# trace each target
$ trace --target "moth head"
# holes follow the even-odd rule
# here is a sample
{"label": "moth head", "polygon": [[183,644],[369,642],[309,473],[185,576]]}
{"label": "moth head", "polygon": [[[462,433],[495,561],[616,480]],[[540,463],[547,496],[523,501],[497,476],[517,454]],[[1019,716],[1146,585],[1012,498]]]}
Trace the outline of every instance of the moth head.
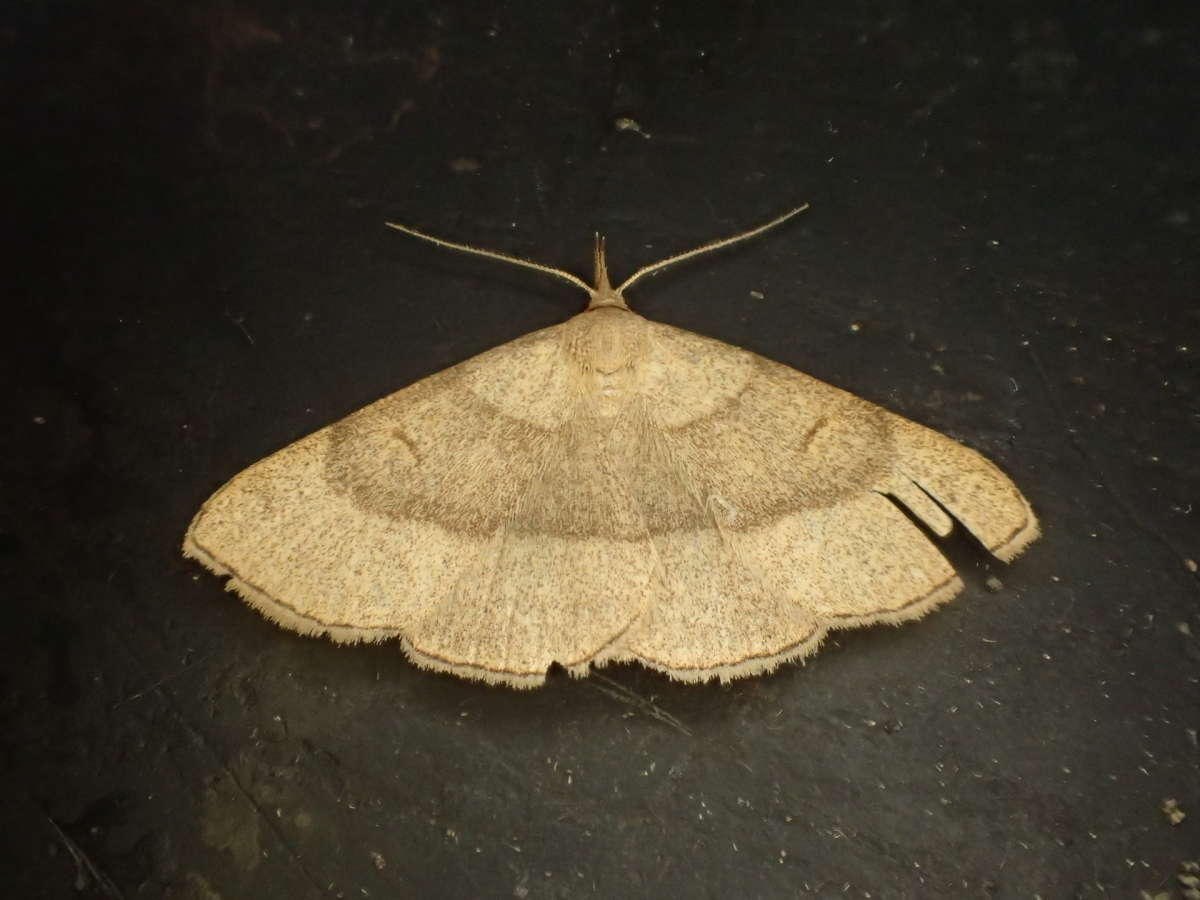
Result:
{"label": "moth head", "polygon": [[614,289],[610,284],[605,255],[605,240],[598,232],[595,236],[594,262],[595,270],[595,285],[589,290],[590,300],[587,310],[589,311],[601,308],[615,308],[628,311],[629,307],[622,294],[624,285]]}

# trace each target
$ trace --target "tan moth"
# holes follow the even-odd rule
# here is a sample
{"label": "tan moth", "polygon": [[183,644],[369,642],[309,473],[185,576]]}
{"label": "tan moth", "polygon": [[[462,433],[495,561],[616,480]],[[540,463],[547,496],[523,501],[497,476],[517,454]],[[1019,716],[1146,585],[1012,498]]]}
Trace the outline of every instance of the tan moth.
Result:
{"label": "tan moth", "polygon": [[997,558],[1010,561],[1040,534],[1030,503],[989,460],[953,440],[809,376],[736,347],[632,313],[623,294],[637,280],[666,266],[757,235],[806,209],[806,205],[759,227],[644,267],[615,289],[609,284],[602,240],[597,238],[594,287],[562,270],[396,228],[442,246],[510,262],[564,279],[589,293],[588,308],[561,324],[533,332],[402,389],[252,465],[218,490],[195,515],[182,547],[268,618],[295,631],[350,642],[396,639],[417,665],[513,687],[538,687],[554,662],[578,677],[607,662],[634,660],[686,682],[753,676],[814,651],[828,630],[915,619],[958,593],[963,584],[946,559],[897,504],[940,536],[957,520]]}

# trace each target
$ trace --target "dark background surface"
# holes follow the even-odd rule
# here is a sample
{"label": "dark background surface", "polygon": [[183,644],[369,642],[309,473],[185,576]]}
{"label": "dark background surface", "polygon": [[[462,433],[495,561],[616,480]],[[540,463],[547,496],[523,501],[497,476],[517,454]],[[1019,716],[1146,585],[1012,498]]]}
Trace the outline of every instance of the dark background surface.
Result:
{"label": "dark background surface", "polygon": [[[1200,857],[1200,620],[1195,562],[1200,556],[1197,264],[1199,26],[1191,3],[1130,14],[1125,4],[791,3],[328,3],[177,6],[36,2],[4,15],[4,116],[11,177],[4,352],[3,502],[0,537],[6,615],[0,657],[0,857],[6,897],[343,898],[456,897],[1183,897],[1184,864]],[[967,442],[1006,468],[1037,508],[1046,535],[1008,568],[952,543],[968,589],[922,623],[838,635],[807,665],[724,686],[681,686],[632,665],[518,694],[415,670],[393,645],[345,649],[273,628],[177,551],[190,516],[219,484],[271,451],[410,382],[580,309],[584,298],[555,281],[432,248],[383,229],[386,218],[587,274],[592,231],[606,232],[614,275],[764,220],[804,200],[813,210],[771,235],[640,284],[629,299],[640,312],[783,361]],[[1173,826],[1161,806],[1169,797],[1189,816]]]}

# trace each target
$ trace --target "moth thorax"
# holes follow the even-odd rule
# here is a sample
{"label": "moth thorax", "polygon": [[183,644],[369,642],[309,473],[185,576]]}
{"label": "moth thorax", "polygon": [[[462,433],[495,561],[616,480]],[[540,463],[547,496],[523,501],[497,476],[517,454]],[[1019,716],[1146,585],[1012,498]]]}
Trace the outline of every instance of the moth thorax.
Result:
{"label": "moth thorax", "polygon": [[641,319],[627,310],[616,308],[596,308],[575,318],[578,329],[570,343],[572,354],[584,370],[608,374],[631,368],[640,352],[641,338]]}

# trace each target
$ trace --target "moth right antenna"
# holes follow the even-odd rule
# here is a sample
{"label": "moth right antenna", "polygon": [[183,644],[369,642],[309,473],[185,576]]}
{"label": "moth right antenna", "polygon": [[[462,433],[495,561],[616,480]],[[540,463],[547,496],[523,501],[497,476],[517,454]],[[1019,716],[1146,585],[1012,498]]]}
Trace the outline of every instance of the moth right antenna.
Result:
{"label": "moth right antenna", "polygon": [[619,295],[636,281],[644,276],[694,256],[710,252],[754,237],[786,221],[809,208],[809,203],[804,204],[766,223],[745,232],[710,242],[686,252],[668,258],[639,269],[616,289],[615,293]]}

